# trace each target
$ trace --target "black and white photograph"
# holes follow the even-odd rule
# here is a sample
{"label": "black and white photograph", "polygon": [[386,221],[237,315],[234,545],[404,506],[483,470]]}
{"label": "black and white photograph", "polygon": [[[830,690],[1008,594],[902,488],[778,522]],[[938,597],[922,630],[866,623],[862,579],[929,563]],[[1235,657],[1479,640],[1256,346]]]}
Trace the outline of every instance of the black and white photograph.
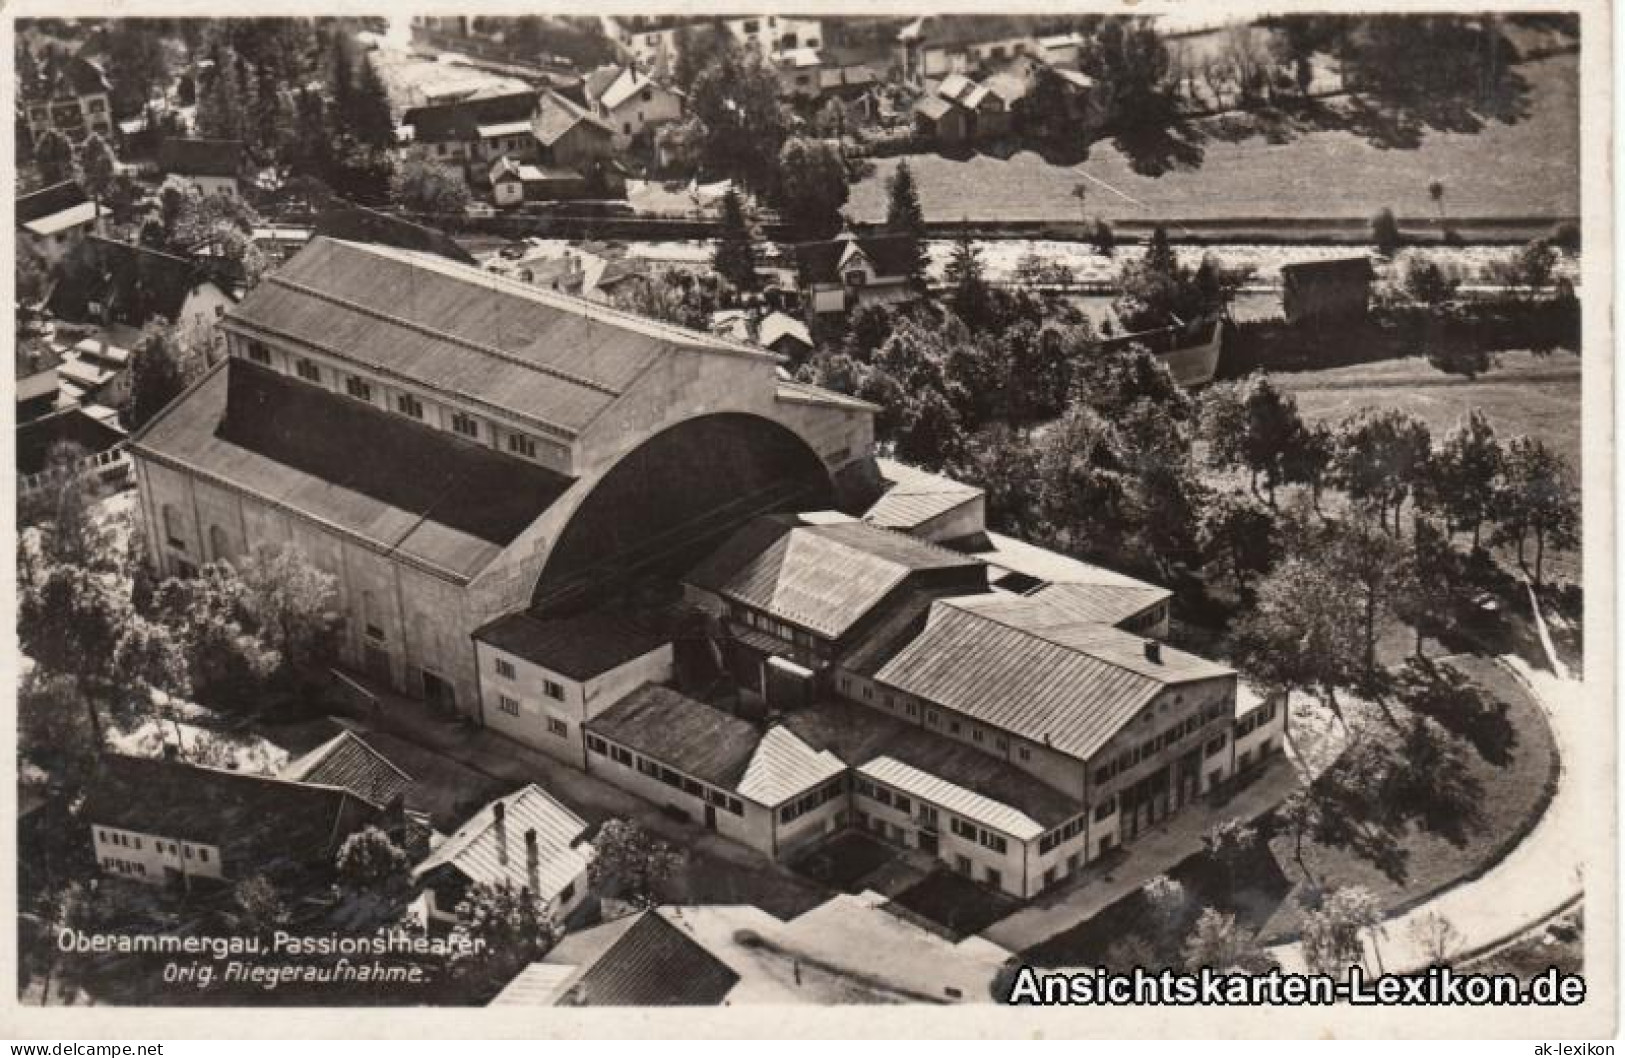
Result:
{"label": "black and white photograph", "polygon": [[[2,1035],[108,1034],[162,1012],[154,1037],[318,1032],[265,1012],[298,1007],[328,1034],[393,1036],[418,1015],[467,1033],[647,1032],[619,1016],[665,1007],[664,1034],[841,1035],[909,1013],[915,1033],[1006,1035],[1055,1016],[1059,1034],[1413,1035],[1613,1037],[1616,1002],[1611,10],[1601,3],[1457,10],[1292,2],[1257,9],[1209,3],[1039,9],[491,7],[304,9],[16,4],[2,15],[14,111],[15,582],[11,954]],[[1440,1006],[1431,1025],[1400,1007],[1414,985]]]}

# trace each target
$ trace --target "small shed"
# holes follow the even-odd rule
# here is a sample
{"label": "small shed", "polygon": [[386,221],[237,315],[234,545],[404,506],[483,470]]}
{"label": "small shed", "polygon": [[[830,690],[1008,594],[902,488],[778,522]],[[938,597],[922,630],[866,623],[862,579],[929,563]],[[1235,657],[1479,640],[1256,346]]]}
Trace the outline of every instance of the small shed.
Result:
{"label": "small shed", "polygon": [[1362,257],[1298,263],[1282,266],[1282,310],[1287,323],[1294,325],[1305,322],[1364,318],[1367,312],[1374,273],[1369,257]]}

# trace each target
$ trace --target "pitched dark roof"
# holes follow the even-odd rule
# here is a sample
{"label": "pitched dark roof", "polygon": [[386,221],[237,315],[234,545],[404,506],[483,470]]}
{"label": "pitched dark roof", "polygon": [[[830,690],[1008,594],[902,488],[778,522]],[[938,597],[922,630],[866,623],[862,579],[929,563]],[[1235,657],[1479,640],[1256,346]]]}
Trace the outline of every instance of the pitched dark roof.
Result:
{"label": "pitched dark roof", "polygon": [[1374,273],[1370,259],[1366,257],[1300,262],[1281,266],[1281,272],[1284,280],[1295,282],[1369,282],[1373,277]]}
{"label": "pitched dark roof", "polygon": [[64,181],[18,197],[15,204],[16,222],[19,226],[51,216],[84,204],[90,201],[81,187],[74,181]]}
{"label": "pitched dark roof", "polygon": [[529,120],[536,108],[537,92],[528,90],[523,92],[487,96],[407,109],[402,117],[402,124],[412,127],[414,140],[420,142],[472,141],[478,139],[478,126]]}
{"label": "pitched dark roof", "polygon": [[405,797],[413,784],[413,779],[356,734],[346,729],[332,739],[293,762],[283,771],[281,778],[345,789],[374,804],[386,807],[398,797]]}
{"label": "pitched dark roof", "polygon": [[983,581],[982,563],[917,539],[856,521],[808,525],[793,516],[767,516],[748,523],[688,575],[689,583],[833,639],[839,638],[866,616],[913,573],[930,570],[963,569],[969,571],[965,580]]}
{"label": "pitched dark roof", "polygon": [[56,97],[71,96],[82,97],[109,93],[111,89],[105,73],[99,64],[82,56],[74,56],[66,65],[63,78],[57,87]]}
{"label": "pitched dark roof", "polygon": [[477,264],[472,255],[442,231],[361,206],[347,205],[323,211],[316,218],[310,238],[324,236],[353,242],[388,246],[419,252],[431,253],[467,265]]}
{"label": "pitched dark roof", "polygon": [[327,863],[347,835],[379,818],[381,809],[345,790],[210,768],[167,759],[104,755],[90,784],[83,817],[91,824],[218,846],[228,872],[256,870],[278,860],[297,866]]}
{"label": "pitched dark roof", "polygon": [[720,1005],[739,979],[735,972],[653,910],[573,934],[547,955],[547,963],[579,966],[579,974],[563,991],[556,1005],[647,1007]]}
{"label": "pitched dark roof", "polygon": [[158,167],[162,172],[187,176],[237,177],[242,171],[244,162],[244,145],[241,141],[225,139],[194,139],[166,138],[160,145]]}
{"label": "pitched dark roof", "polygon": [[110,449],[126,437],[122,431],[89,415],[81,408],[76,406],[42,416],[16,426],[17,472],[25,476],[45,470],[50,450],[59,443],[71,443],[83,449],[88,456]]}
{"label": "pitched dark roof", "polygon": [[1084,805],[1024,773],[993,754],[950,737],[885,715],[872,707],[824,698],[783,716],[782,725],[811,746],[831,752],[853,770],[881,758],[888,758],[1014,808],[1048,829],[1082,813]]}
{"label": "pitched dark roof", "polygon": [[1168,686],[1235,675],[1224,666],[1161,644],[1155,659],[1146,655],[1144,638],[1103,623],[1081,619],[1073,612],[1036,598],[986,594],[935,603],[925,629],[876,672],[875,681],[1086,761]]}
{"label": "pitched dark roof", "polygon": [[901,277],[907,275],[911,262],[911,238],[905,235],[880,235],[876,236],[845,237],[826,241],[797,244],[794,248],[803,280],[807,282],[839,282],[839,266],[848,241],[855,241],[880,277]]}
{"label": "pitched dark roof", "polygon": [[37,336],[22,336],[17,341],[14,365],[16,380],[21,380],[57,367],[63,360],[62,354],[48,339]]}
{"label": "pitched dark roof", "polygon": [[496,648],[578,681],[590,679],[655,650],[667,640],[611,614],[596,612],[573,617],[539,618],[523,611],[501,617],[477,631],[475,638]]}
{"label": "pitched dark roof", "polygon": [[230,358],[146,427],[132,442],[134,452],[206,476],[323,522],[459,583],[481,570],[569,486],[570,478],[238,358]]}
{"label": "pitched dark roof", "polygon": [[545,146],[551,146],[575,127],[584,124],[605,135],[610,135],[613,131],[599,119],[583,108],[557,92],[548,91],[538,99],[534,129],[535,138]]}
{"label": "pitched dark roof", "polygon": [[138,328],[159,317],[172,322],[177,320],[190,293],[208,280],[202,268],[189,260],[141,246],[89,235],[62,262],[60,273],[47,305],[55,316],[71,320],[90,320],[90,301],[99,302],[114,318]]}
{"label": "pitched dark roof", "polygon": [[754,725],[669,688],[654,684],[645,684],[585,724],[588,730],[704,781],[732,790],[743,776],[763,735]]}

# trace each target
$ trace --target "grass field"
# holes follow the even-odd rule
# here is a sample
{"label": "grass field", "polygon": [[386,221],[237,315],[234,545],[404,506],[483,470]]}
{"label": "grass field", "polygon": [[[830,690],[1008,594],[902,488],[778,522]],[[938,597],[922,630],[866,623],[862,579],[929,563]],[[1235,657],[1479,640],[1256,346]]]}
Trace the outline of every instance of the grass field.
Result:
{"label": "grass field", "polygon": [[[1501,767],[1487,762],[1467,750],[1471,773],[1483,787],[1479,803],[1484,816],[1482,829],[1472,834],[1459,846],[1437,835],[1414,832],[1404,841],[1407,875],[1401,883],[1389,879],[1367,862],[1343,850],[1306,843],[1305,860],[1315,874],[1337,886],[1362,885],[1371,890],[1389,914],[1397,913],[1446,888],[1479,875],[1500,860],[1534,823],[1550,798],[1558,752],[1549,725],[1539,706],[1513,677],[1489,659],[1470,657],[1452,661],[1495,698],[1509,703],[1508,717],[1518,736],[1510,761]],[[1265,943],[1281,942],[1296,934],[1302,910],[1295,894],[1303,883],[1295,863],[1291,836],[1279,835],[1269,844],[1272,862],[1266,865],[1264,887],[1275,906],[1259,932]],[[1277,886],[1283,877],[1293,885],[1292,892],[1280,896]]]}
{"label": "grass field", "polygon": [[1543,439],[1565,457],[1579,474],[1582,466],[1581,361],[1575,353],[1559,352],[1543,357],[1517,352],[1500,355],[1496,369],[1473,380],[1439,371],[1420,358],[1385,361],[1313,372],[1274,374],[1271,379],[1294,395],[1305,418],[1334,424],[1364,407],[1397,408],[1411,413],[1426,422],[1437,439],[1451,429],[1470,409],[1481,408],[1503,439],[1522,433]]}
{"label": "grass field", "polygon": [[[1488,218],[1578,214],[1579,145],[1578,56],[1563,54],[1521,64],[1516,69],[1528,85],[1526,112],[1511,125],[1489,118],[1478,132],[1423,131],[1416,147],[1383,147],[1362,132],[1336,127],[1247,129],[1231,117],[1193,123],[1186,138],[1191,163],[1152,177],[1135,171],[1127,154],[1109,142],[1097,143],[1079,167],[1052,165],[1033,152],[1018,153],[1007,161],[980,155],[963,162],[931,154],[910,157],[928,220],[1078,220],[1081,212],[1111,220],[1312,217],[1367,217],[1387,206],[1403,218],[1431,218],[1436,214],[1427,189],[1433,179],[1444,181],[1446,216]],[[853,188],[848,212],[858,221],[880,221],[885,214],[885,183],[897,159],[877,159],[874,172]],[[1072,189],[1082,181],[1089,187],[1082,211]],[[1342,117],[1331,117],[1320,125],[1360,124]]]}

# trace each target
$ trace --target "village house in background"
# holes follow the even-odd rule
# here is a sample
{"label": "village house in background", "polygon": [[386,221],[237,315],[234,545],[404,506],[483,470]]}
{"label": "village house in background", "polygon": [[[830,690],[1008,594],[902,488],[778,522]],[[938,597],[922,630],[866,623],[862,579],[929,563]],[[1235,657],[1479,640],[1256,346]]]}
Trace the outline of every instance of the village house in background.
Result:
{"label": "village house in background", "polygon": [[167,176],[176,177],[195,188],[204,196],[218,194],[229,198],[241,194],[242,183],[251,176],[251,168],[244,144],[235,140],[166,138],[159,148],[158,167]]}
{"label": "village house in background", "polygon": [[30,135],[37,138],[48,129],[58,130],[73,142],[80,142],[94,134],[112,136],[113,121],[110,99],[112,90],[101,63],[75,54],[69,60],[48,97],[22,99]]}
{"label": "village house in background", "polygon": [[96,231],[98,226],[97,207],[76,181],[66,181],[17,197],[15,217],[20,240],[48,266],[54,266],[88,234]]}

